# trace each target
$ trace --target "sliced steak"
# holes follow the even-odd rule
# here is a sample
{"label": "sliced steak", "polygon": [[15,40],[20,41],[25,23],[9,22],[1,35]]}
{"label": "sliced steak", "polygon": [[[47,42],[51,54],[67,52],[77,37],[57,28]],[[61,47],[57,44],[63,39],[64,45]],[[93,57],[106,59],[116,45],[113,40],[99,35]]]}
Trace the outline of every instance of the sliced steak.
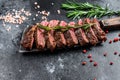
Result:
{"label": "sliced steak", "polygon": [[[81,46],[84,46],[89,43],[89,41],[86,36],[84,30],[81,28],[77,28],[79,29],[75,30],[75,33],[79,42]],[[78,21],[78,27],[80,24],[80,27],[83,23],[81,19]]]}
{"label": "sliced steak", "polygon": [[[45,48],[46,41],[45,40],[45,31],[43,29],[37,28],[35,34],[35,38],[36,48],[40,50],[44,50]],[[41,24],[41,26],[47,26],[48,24],[48,22],[47,21],[43,21],[39,24]]]}
{"label": "sliced steak", "polygon": [[[54,32],[56,31],[52,30],[50,31],[48,31],[47,34],[47,48],[51,50],[52,52],[56,47],[56,42],[54,36]],[[48,27],[52,28],[53,27],[57,26],[59,22],[58,20],[51,20],[48,25]]]}
{"label": "sliced steak", "polygon": [[[79,43],[78,42],[78,41],[74,31],[75,30],[71,28],[71,29],[68,30],[64,33],[67,44],[67,46],[71,47]],[[71,22],[67,25],[70,26],[75,26],[75,22]]]}
{"label": "sliced steak", "polygon": [[100,25],[97,19],[93,18],[95,19],[91,20],[93,21],[91,22],[96,24],[92,26],[92,28],[95,34],[100,41],[106,41],[107,39],[105,32],[101,29]]}
{"label": "sliced steak", "polygon": [[[55,34],[54,38],[55,37],[56,44],[58,48],[62,48],[62,47],[66,46],[66,40],[63,33],[60,31],[56,31]],[[60,21],[59,27],[60,26],[61,26],[65,27],[67,24],[65,21]]]}
{"label": "sliced steak", "polygon": [[[86,32],[86,35],[91,45],[96,45],[98,42],[98,40],[92,28],[90,27],[89,27]],[[85,18],[87,19],[84,19],[84,23],[90,23],[90,19],[89,18]]]}
{"label": "sliced steak", "polygon": [[31,50],[33,46],[34,40],[34,34],[37,26],[33,25],[35,26],[30,27],[25,33],[21,42],[21,44],[23,47],[24,48],[28,50]]}

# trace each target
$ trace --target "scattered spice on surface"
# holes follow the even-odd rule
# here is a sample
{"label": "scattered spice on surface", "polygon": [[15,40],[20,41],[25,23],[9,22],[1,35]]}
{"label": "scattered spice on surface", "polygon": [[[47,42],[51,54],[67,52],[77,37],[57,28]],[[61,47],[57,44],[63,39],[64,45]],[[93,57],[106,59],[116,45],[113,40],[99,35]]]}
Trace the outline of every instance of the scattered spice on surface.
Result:
{"label": "scattered spice on surface", "polygon": [[106,57],[107,55],[107,53],[102,54]]}
{"label": "scattered spice on surface", "polygon": [[33,18],[34,21],[37,19]]}
{"label": "scattered spice on surface", "polygon": [[112,42],[112,40],[110,40],[109,43],[110,45]]}
{"label": "scattered spice on surface", "polygon": [[47,17],[46,16],[42,16],[41,20],[42,19],[43,20],[47,20]]}
{"label": "scattered spice on surface", "polygon": [[113,62],[108,63],[111,65],[113,65]]}
{"label": "scattered spice on surface", "polygon": [[34,15],[37,17],[38,15],[39,14]]}
{"label": "scattered spice on surface", "polygon": [[113,42],[115,42],[119,41],[119,38],[114,38]]}
{"label": "scattered spice on surface", "polygon": [[35,2],[33,3],[36,5],[39,3]]}
{"label": "scattered spice on surface", "polygon": [[114,52],[114,55],[117,55],[117,52]]}
{"label": "scattered spice on surface", "polygon": [[90,59],[89,62],[93,62],[93,59]]}
{"label": "scattered spice on surface", "polygon": [[51,5],[54,5],[54,3],[51,3]]}
{"label": "scattered spice on surface", "polygon": [[96,66],[94,67],[98,66],[98,63],[97,62],[94,62],[93,66]]}
{"label": "scattered spice on surface", "polygon": [[62,12],[59,10],[57,10],[57,13],[60,14]]}
{"label": "scattered spice on surface", "polygon": [[9,27],[5,30],[10,31],[11,30],[11,26],[7,26]]}
{"label": "scattered spice on surface", "polygon": [[92,54],[88,54],[87,58],[92,58]]}
{"label": "scattered spice on surface", "polygon": [[38,6],[37,4],[37,8],[40,8],[39,4]]}
{"label": "scattered spice on surface", "polygon": [[81,52],[86,53],[88,51],[85,49]]}
{"label": "scattered spice on surface", "polygon": [[82,61],[82,65],[86,65],[88,63],[84,61],[83,63]]}
{"label": "scattered spice on surface", "polygon": [[19,27],[19,25],[16,25],[16,27]]}
{"label": "scattered spice on surface", "polygon": [[120,58],[120,53],[119,56]]}
{"label": "scattered spice on surface", "polygon": [[118,36],[120,37],[120,32]]}
{"label": "scattered spice on surface", "polygon": [[41,14],[45,16],[49,16],[50,14],[51,13],[44,10],[40,12],[42,13]]}
{"label": "scattered spice on surface", "polygon": [[105,31],[106,35],[109,31],[107,30]]}
{"label": "scattered spice on surface", "polygon": [[95,77],[93,80],[97,80]]}
{"label": "scattered spice on surface", "polygon": [[27,17],[32,15],[31,14],[29,11],[25,11],[23,7],[22,9],[18,10],[13,9],[11,12],[6,12],[5,15],[0,16],[0,20],[3,20],[6,24],[6,22],[16,24],[21,24],[26,20],[29,18]]}

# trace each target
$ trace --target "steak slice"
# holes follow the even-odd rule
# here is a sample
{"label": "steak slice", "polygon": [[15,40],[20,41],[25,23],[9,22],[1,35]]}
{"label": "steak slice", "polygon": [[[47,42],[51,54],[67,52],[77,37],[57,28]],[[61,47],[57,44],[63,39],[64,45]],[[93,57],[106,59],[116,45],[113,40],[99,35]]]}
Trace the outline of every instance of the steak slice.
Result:
{"label": "steak slice", "polygon": [[[56,47],[56,42],[54,36],[54,32],[56,31],[52,30],[50,31],[48,31],[47,34],[47,48],[51,50],[53,53],[53,51]],[[52,28],[58,25],[59,21],[57,20],[51,20],[48,25],[48,27]]]}
{"label": "steak slice", "polygon": [[38,28],[37,27],[35,34],[35,38],[36,48],[40,50],[44,50],[45,46],[45,38],[44,31],[42,29]]}
{"label": "steak slice", "polygon": [[[45,31],[44,30],[37,27],[35,34],[35,38],[36,48],[42,51],[43,49],[44,51],[46,43],[45,38]],[[42,26],[47,26],[48,24],[48,22],[47,21],[43,21],[39,24]]]}
{"label": "steak slice", "polygon": [[[79,28],[75,30],[75,33],[79,42],[81,46],[84,46],[89,43],[89,41],[86,36],[84,30],[81,28]],[[80,25],[80,27],[83,23],[81,19],[78,21],[78,25]]]}
{"label": "steak slice", "polygon": [[[56,44],[58,48],[62,48],[63,47],[67,44],[66,41],[66,40],[63,33],[60,31],[56,31],[55,34],[54,38],[55,37]],[[61,26],[65,27],[67,24],[65,21],[60,21],[59,27],[60,26]]]}
{"label": "steak slice", "polygon": [[33,46],[34,40],[34,34],[37,26],[34,25],[28,29],[25,33],[21,42],[21,44],[23,47],[24,48],[28,50],[31,50]]}
{"label": "steak slice", "polygon": [[[89,27],[86,32],[86,35],[88,39],[90,44],[92,45],[96,45],[98,42],[98,40],[92,28],[90,27]],[[84,19],[84,23],[88,23],[89,24],[90,23],[90,19],[89,18],[85,18],[87,19]]]}
{"label": "steak slice", "polygon": [[[73,28],[72,28],[68,30],[64,33],[67,44],[67,46],[71,47],[79,43],[78,42],[78,41]],[[75,22],[71,22],[67,25],[70,26],[75,26]]]}
{"label": "steak slice", "polygon": [[92,26],[92,28],[95,34],[100,41],[106,41],[107,39],[105,32],[101,29],[100,25],[97,19],[93,18],[95,19],[91,20],[93,21],[91,22],[96,24]]}

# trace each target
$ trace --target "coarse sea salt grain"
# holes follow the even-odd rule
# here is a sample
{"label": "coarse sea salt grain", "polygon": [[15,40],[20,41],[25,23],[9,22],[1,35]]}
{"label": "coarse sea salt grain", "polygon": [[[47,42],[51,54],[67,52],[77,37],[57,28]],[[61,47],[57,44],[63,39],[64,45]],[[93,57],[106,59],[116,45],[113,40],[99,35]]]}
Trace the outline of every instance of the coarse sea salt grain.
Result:
{"label": "coarse sea salt grain", "polygon": [[16,24],[22,24],[25,20],[29,19],[26,17],[31,16],[31,13],[29,11],[25,11],[23,7],[22,9],[18,10],[12,9],[12,11],[10,12],[6,12],[5,15],[1,16],[0,15],[0,20],[3,20],[6,24],[6,22]]}
{"label": "coarse sea salt grain", "polygon": [[36,5],[39,3],[35,2],[33,3]]}
{"label": "coarse sea salt grain", "polygon": [[37,8],[40,8],[39,4],[38,6],[37,4]]}
{"label": "coarse sea salt grain", "polygon": [[57,10],[57,13],[60,14],[62,12],[59,10]]}

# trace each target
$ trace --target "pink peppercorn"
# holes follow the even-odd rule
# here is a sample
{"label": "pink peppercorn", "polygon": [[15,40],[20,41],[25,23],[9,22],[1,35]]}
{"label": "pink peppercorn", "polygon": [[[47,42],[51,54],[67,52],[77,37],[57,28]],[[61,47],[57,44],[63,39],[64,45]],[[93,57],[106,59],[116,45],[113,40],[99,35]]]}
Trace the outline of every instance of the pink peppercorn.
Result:
{"label": "pink peppercorn", "polygon": [[92,54],[88,54],[88,58],[91,58],[92,56]]}
{"label": "pink peppercorn", "polygon": [[84,49],[82,52],[85,53],[88,51]]}
{"label": "pink peppercorn", "polygon": [[94,62],[93,66],[97,66],[99,64],[96,62]]}

